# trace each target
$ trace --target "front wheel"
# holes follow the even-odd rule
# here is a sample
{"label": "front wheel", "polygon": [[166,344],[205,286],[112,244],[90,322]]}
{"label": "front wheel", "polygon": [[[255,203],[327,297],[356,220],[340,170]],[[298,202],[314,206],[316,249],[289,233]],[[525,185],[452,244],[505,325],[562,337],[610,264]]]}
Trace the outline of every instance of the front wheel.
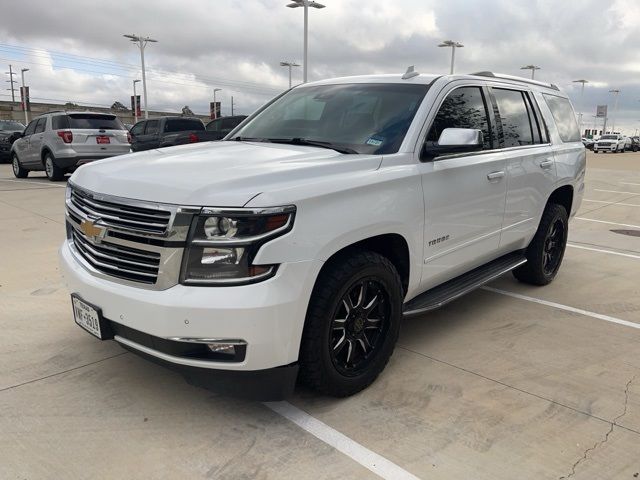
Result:
{"label": "front wheel", "polygon": [[369,386],[384,368],[393,352],[398,335],[402,314],[403,290],[400,278],[393,264],[386,258],[374,252],[358,250],[339,256],[326,265],[318,278],[309,303],[300,350],[300,379],[311,387],[323,393],[340,397],[352,395]]}
{"label": "front wheel", "polygon": [[59,181],[63,179],[65,174],[64,170],[56,166],[54,160],[52,153],[46,153],[44,160],[45,172],[47,176],[50,181]]}
{"label": "front wheel", "polygon": [[549,203],[546,207],[541,219],[538,229],[533,239],[527,248],[526,253],[527,262],[513,271],[513,275],[522,282],[540,286],[549,284],[555,277],[562,262],[566,246],[568,234],[568,214],[564,207],[557,204]]}
{"label": "front wheel", "polygon": [[21,166],[18,158],[16,154],[15,153],[12,157],[12,166],[13,172],[15,177],[20,179],[25,178],[28,176],[29,171],[25,169]]}

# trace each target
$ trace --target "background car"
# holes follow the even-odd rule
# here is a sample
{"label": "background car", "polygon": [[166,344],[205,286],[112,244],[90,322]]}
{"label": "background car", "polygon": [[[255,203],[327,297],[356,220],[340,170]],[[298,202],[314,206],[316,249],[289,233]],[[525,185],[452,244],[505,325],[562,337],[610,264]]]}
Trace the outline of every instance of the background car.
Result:
{"label": "background car", "polygon": [[[171,116],[149,119],[145,119],[135,124],[130,130],[132,151],[140,151],[166,147],[186,143],[192,143],[200,141],[197,135],[205,132],[205,127],[201,120],[193,117]],[[188,141],[182,141],[185,137]]]}
{"label": "background car", "polygon": [[130,152],[129,135],[119,118],[112,114],[88,112],[70,112],[60,111],[45,114],[31,121],[11,147],[11,155],[14,175],[18,178],[25,178],[30,171],[44,170],[48,178],[53,181],[62,180],[65,174],[73,171],[80,165],[96,160]]}
{"label": "background car", "polygon": [[620,152],[624,152],[626,148],[625,147],[626,142],[623,136],[619,134],[603,134],[594,144],[593,149],[594,153],[605,152],[611,152],[615,153]]}
{"label": "background car", "polygon": [[0,120],[0,162],[5,162],[10,160],[10,151],[12,143],[21,135],[18,135],[24,131],[25,127],[22,123],[12,120]]}
{"label": "background car", "polygon": [[594,147],[595,140],[591,138],[582,138],[582,142],[584,146],[588,149],[593,150],[593,145]]}

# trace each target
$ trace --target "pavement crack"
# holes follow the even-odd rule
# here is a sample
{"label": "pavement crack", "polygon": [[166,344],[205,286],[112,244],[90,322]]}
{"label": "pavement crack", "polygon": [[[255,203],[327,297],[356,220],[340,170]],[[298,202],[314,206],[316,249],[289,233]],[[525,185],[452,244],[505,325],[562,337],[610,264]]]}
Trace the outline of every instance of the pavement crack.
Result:
{"label": "pavement crack", "polygon": [[609,437],[613,431],[615,426],[619,426],[617,423],[620,419],[626,415],[628,406],[628,399],[629,389],[636,377],[635,374],[627,383],[624,391],[625,395],[624,404],[622,413],[617,416],[610,422],[609,429],[606,433],[603,439],[597,442],[591,447],[585,450],[583,454],[572,466],[571,472],[567,475],[559,477],[559,480],[567,480],[575,475],[577,467],[588,459],[589,453],[594,451],[603,445],[608,441]]}

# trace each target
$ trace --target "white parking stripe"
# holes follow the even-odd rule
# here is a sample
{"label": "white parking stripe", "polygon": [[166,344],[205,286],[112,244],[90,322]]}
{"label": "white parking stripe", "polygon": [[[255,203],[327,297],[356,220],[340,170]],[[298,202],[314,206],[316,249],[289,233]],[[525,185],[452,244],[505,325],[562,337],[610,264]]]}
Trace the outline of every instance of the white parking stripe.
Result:
{"label": "white parking stripe", "polygon": [[578,220],[588,221],[606,224],[614,225],[632,228],[636,228],[640,229],[640,225],[627,224],[612,222],[600,220],[592,219],[581,217],[573,217]]}
{"label": "white parking stripe", "polygon": [[625,206],[640,207],[640,204],[631,204],[627,203],[617,202],[604,201],[587,199],[583,199],[584,202],[600,203],[603,204],[616,205]]}
{"label": "white parking stripe", "polygon": [[481,289],[488,291],[539,304],[586,316],[605,321],[633,328],[640,329],[640,323],[636,323],[601,314],[561,304],[540,299],[508,291],[498,289],[486,286]]}
{"label": "white parking stripe", "polygon": [[640,186],[640,183],[624,182],[620,182],[620,184],[627,185],[631,185]]}
{"label": "white parking stripe", "polygon": [[9,179],[0,179],[0,182],[11,182],[24,183],[38,185],[42,185],[48,187],[53,187],[66,188],[66,185],[63,185],[55,184],[52,182],[37,182],[27,180]]}
{"label": "white parking stripe", "polygon": [[598,189],[594,189],[594,191],[604,192],[615,193],[627,194],[634,195],[640,195],[640,192],[634,192],[622,191],[612,190]]}
{"label": "white parking stripe", "polygon": [[297,425],[301,428],[332,447],[351,458],[381,478],[391,480],[419,480],[416,476],[339,432],[284,400],[279,402],[265,402],[264,405]]}
{"label": "white parking stripe", "polygon": [[620,256],[637,259],[640,259],[640,255],[637,255],[619,252],[609,250],[590,247],[568,243],[567,242],[567,247],[575,248],[585,250],[592,251]]}

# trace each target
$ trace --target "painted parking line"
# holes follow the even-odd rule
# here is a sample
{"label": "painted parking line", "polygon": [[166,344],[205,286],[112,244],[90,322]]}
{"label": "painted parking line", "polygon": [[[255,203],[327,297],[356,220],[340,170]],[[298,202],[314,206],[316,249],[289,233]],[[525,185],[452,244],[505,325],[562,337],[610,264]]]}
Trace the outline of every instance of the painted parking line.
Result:
{"label": "painted parking line", "polygon": [[621,256],[629,258],[640,259],[640,255],[636,255],[627,253],[618,252],[610,250],[583,246],[570,243],[567,243],[567,247],[597,252],[614,255]]}
{"label": "painted parking line", "polygon": [[618,202],[603,201],[599,200],[583,199],[583,202],[588,202],[604,204],[613,205],[627,206],[636,207],[640,207],[640,204],[634,204]]}
{"label": "painted parking line", "polygon": [[40,185],[44,186],[48,188],[51,187],[66,188],[66,185],[63,185],[55,184],[51,182],[47,183],[43,181],[42,182],[25,180],[9,179],[0,179],[0,182],[13,182],[27,184]]}
{"label": "painted parking line", "polygon": [[600,320],[625,326],[640,330],[640,323],[636,323],[602,314],[573,307],[524,295],[491,287],[485,286],[481,289],[488,291],[522,300],[531,302],[578,314],[586,316]]}
{"label": "painted parking line", "polygon": [[381,478],[391,480],[420,480],[416,476],[408,472],[392,462],[367,448],[286,401],[278,402],[265,402],[264,405],[297,425],[301,428],[332,447],[351,458]]}
{"label": "painted parking line", "polygon": [[640,195],[640,192],[636,192],[620,191],[614,190],[598,189],[594,189],[594,191],[604,192],[613,193],[617,193],[635,195]]}
{"label": "painted parking line", "polygon": [[625,185],[631,185],[640,186],[640,183],[626,182],[619,182],[620,184]]}
{"label": "painted parking line", "polygon": [[606,224],[631,228],[635,228],[640,229],[640,225],[626,224],[614,222],[592,219],[581,217],[574,217],[574,219],[593,222]]}

